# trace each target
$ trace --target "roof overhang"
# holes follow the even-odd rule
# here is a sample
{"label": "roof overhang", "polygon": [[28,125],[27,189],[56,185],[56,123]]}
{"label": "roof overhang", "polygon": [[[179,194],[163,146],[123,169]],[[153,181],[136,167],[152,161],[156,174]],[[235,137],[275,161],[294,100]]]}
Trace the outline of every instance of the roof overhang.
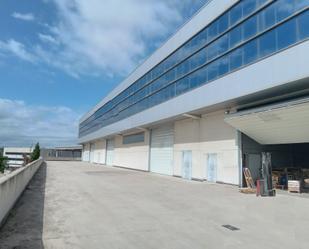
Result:
{"label": "roof overhang", "polygon": [[261,144],[278,144],[301,143],[309,143],[309,98],[306,98],[267,106],[248,110],[227,115],[225,121],[232,126]]}

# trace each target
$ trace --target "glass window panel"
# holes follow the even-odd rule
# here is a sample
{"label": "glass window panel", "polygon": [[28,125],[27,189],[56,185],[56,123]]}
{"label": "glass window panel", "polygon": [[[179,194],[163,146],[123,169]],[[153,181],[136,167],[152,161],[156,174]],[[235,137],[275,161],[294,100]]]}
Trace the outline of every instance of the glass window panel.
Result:
{"label": "glass window panel", "polygon": [[218,23],[218,32],[221,33],[227,30],[229,26],[229,16],[227,12],[226,14],[225,14],[219,18]]}
{"label": "glass window panel", "polygon": [[191,41],[187,42],[180,50],[181,52],[181,56],[180,60],[184,58],[185,57],[186,57],[192,53],[192,48]]}
{"label": "glass window panel", "polygon": [[219,51],[219,47],[217,43],[218,42],[215,42],[210,45],[209,46],[207,50],[208,54],[207,52],[207,61],[211,61],[213,59],[217,56]]}
{"label": "glass window panel", "polygon": [[167,70],[173,66],[172,57],[174,55],[171,55],[171,56],[167,58],[164,64],[165,64],[165,70]]}
{"label": "glass window panel", "polygon": [[295,0],[295,11],[297,11],[305,7],[308,7],[309,5],[309,0]]}
{"label": "glass window panel", "polygon": [[218,34],[218,21],[215,21],[215,22],[211,24],[208,28],[208,41],[210,41],[214,39]]}
{"label": "glass window panel", "polygon": [[240,2],[240,3],[233,7],[230,11],[230,25],[234,25],[236,23],[240,20],[241,20],[243,15],[242,10],[242,2]]}
{"label": "glass window panel", "polygon": [[151,81],[152,77],[151,79],[151,72],[148,72],[146,75],[146,79],[147,83]]}
{"label": "glass window panel", "polygon": [[258,23],[257,20],[257,16],[254,16],[249,19],[242,25],[243,27],[243,39],[246,40],[252,37],[257,34],[257,27]]}
{"label": "glass window panel", "polygon": [[175,63],[177,64],[182,57],[183,59],[184,54],[183,52],[184,48],[185,47],[180,47],[174,54],[174,63]]}
{"label": "glass window panel", "polygon": [[144,110],[148,108],[149,108],[149,98],[147,98],[143,99],[140,103],[140,105],[141,105],[143,110]]}
{"label": "glass window panel", "polygon": [[159,69],[158,71],[159,67],[157,65],[155,68],[151,70],[151,77],[154,79],[158,77],[159,75]]}
{"label": "glass window panel", "polygon": [[203,84],[206,83],[207,79],[207,68],[205,67],[203,68],[198,70],[191,75],[190,80],[190,87],[193,88],[194,88]]}
{"label": "glass window panel", "polygon": [[206,63],[206,53],[205,49],[203,49],[200,51],[192,57],[191,58],[190,63],[191,61],[191,70],[193,70],[198,67]]}
{"label": "glass window panel", "polygon": [[243,48],[238,48],[238,49],[231,53],[230,56],[230,70],[234,70],[242,66],[243,64]]}
{"label": "glass window panel", "polygon": [[171,84],[168,88],[169,88],[170,95],[171,97],[175,97],[176,95],[176,83]]}
{"label": "glass window panel", "polygon": [[169,82],[171,82],[175,80],[176,73],[174,72],[176,72],[175,69],[174,69],[170,70],[170,71],[166,73],[166,80]]}
{"label": "glass window panel", "polygon": [[156,80],[152,83],[151,83],[150,87],[151,87],[150,91],[151,89],[151,93],[152,93],[156,91],[162,87],[164,82],[163,82],[161,78],[160,78]]}
{"label": "glass window panel", "polygon": [[230,43],[230,48],[232,48],[236,46],[236,45],[242,41],[242,31],[241,27],[238,27],[234,28],[229,34],[229,38],[230,40],[229,45]]}
{"label": "glass window panel", "polygon": [[202,45],[206,45],[208,38],[207,33],[207,29],[203,29],[205,30],[201,31],[199,35],[201,42]]}
{"label": "glass window panel", "polygon": [[161,94],[162,93],[159,92],[155,93],[155,94],[151,96],[151,105],[153,106],[158,104],[161,103]]}
{"label": "glass window panel", "polygon": [[309,37],[309,11],[306,11],[306,12],[302,14],[297,18],[298,20],[298,21],[299,39],[301,40],[305,39]]}
{"label": "glass window panel", "polygon": [[259,38],[259,57],[263,57],[268,55],[276,51],[276,35],[275,30],[271,30],[273,31],[268,32]]}
{"label": "glass window panel", "polygon": [[260,31],[262,31],[275,24],[276,20],[276,14],[275,7],[276,3],[275,3],[266,8],[265,11],[261,12],[260,17]]}
{"label": "glass window panel", "polygon": [[228,56],[223,56],[225,57],[220,58],[218,62],[218,76],[221,76],[225,74],[229,71],[229,61]]}
{"label": "glass window panel", "polygon": [[186,77],[180,80],[176,83],[176,95],[178,95],[182,93],[187,91],[190,87],[190,84],[189,79],[190,78]]}
{"label": "glass window panel", "polygon": [[169,60],[170,60],[169,64],[171,65],[169,66],[174,66],[177,62],[177,54],[175,53],[173,54],[172,54]]}
{"label": "glass window panel", "polygon": [[229,48],[229,38],[228,34],[226,34],[216,41],[218,49],[218,55],[219,55],[226,52]]}
{"label": "glass window panel", "polygon": [[190,71],[190,62],[187,60],[183,62],[182,65],[183,69],[183,73],[186,74]]}
{"label": "glass window panel", "polygon": [[253,12],[256,8],[257,0],[247,0],[243,1],[243,15],[244,17],[247,16]]}
{"label": "glass window panel", "polygon": [[161,94],[163,99],[165,99],[162,101],[166,101],[174,97],[175,93],[175,87],[173,84],[161,90]]}
{"label": "glass window panel", "polygon": [[216,79],[218,76],[218,62],[216,61],[214,62],[209,65],[208,66],[208,81],[210,81]]}
{"label": "glass window panel", "polygon": [[[278,48],[279,50],[287,47],[292,44],[296,42],[297,39],[296,34],[296,21],[297,20],[293,19],[282,25],[277,29],[277,36]],[[308,26],[309,24],[309,23],[307,24]]]}
{"label": "glass window panel", "polygon": [[[276,5],[276,12],[277,22],[279,22],[294,13],[295,6],[294,4],[294,0],[280,0]],[[298,1],[300,0],[296,0]]]}
{"label": "glass window panel", "polygon": [[204,43],[203,37],[201,35],[201,33],[199,34],[192,39],[191,44],[192,48],[192,52],[194,52],[200,48]]}

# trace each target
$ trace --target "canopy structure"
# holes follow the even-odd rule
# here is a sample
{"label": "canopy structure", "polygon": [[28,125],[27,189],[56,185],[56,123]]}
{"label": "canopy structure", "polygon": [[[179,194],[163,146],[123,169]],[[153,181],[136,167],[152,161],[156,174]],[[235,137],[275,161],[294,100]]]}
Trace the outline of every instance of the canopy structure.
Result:
{"label": "canopy structure", "polygon": [[265,106],[261,108],[252,109],[227,115],[225,121],[232,126],[261,144],[280,144],[303,143],[309,143],[309,98],[306,99],[296,100],[273,105]]}

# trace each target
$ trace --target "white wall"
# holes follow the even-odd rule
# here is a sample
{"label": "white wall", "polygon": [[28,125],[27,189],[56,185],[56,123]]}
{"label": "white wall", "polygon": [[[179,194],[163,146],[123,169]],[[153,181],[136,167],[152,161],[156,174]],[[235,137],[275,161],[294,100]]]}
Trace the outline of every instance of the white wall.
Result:
{"label": "white wall", "polygon": [[115,136],[115,140],[114,161],[114,165],[129,168],[141,170],[148,171],[149,165],[149,142],[150,134],[147,130],[147,132],[145,132],[145,138],[144,142],[125,145],[122,140],[122,136]]}
{"label": "white wall", "polygon": [[182,152],[185,150],[192,150],[192,177],[198,179],[202,180],[206,179],[207,173],[207,153],[218,153],[218,158],[217,181],[220,182],[234,184],[239,184],[239,177],[238,154],[239,152],[237,143],[237,131],[233,128],[224,122],[224,113],[222,112],[210,113],[212,114],[203,115],[201,119],[197,120],[189,119],[175,122],[175,133],[174,156],[174,175],[181,176],[182,170]]}
{"label": "white wall", "polygon": [[18,169],[10,174],[0,178],[0,224],[2,223],[17,200],[28,184],[43,162],[44,160],[40,159],[34,162],[33,162],[22,168]]}

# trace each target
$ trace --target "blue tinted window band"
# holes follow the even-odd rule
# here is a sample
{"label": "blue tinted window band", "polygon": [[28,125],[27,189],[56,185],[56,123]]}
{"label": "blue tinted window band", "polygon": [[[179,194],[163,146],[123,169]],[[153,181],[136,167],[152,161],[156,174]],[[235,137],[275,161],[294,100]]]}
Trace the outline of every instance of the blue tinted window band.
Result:
{"label": "blue tinted window band", "polygon": [[[271,2],[268,2],[257,11],[256,11],[247,17],[247,19],[244,19],[240,21],[235,25],[233,27],[229,28],[227,32],[234,28],[237,25],[239,25],[243,23],[248,19],[249,19],[257,14],[257,12],[265,8],[274,3],[276,3],[273,1],[269,1]],[[188,56],[188,58],[192,57],[193,56],[197,53],[205,48],[206,47],[203,47],[197,51],[192,55]],[[158,79],[158,78],[152,81],[148,84],[143,87],[145,87],[149,86],[152,83]],[[221,38],[219,37],[207,44],[210,44],[214,42],[219,39]],[[126,98],[128,98],[132,97],[136,92],[131,95]],[[105,114],[103,114],[99,116],[95,118],[95,119],[99,118]],[[117,105],[114,107],[113,108],[117,107]],[[178,65],[182,63],[182,62],[178,64]],[[81,125],[83,126],[83,122]],[[132,105],[135,103],[130,104]],[[129,104],[128,107],[130,106]],[[186,60],[185,58],[184,60]],[[121,104],[120,102],[119,104]]]}
{"label": "blue tinted window band", "polygon": [[[233,73],[235,71],[239,70],[244,67],[248,66],[249,65],[254,63],[251,63],[247,65],[244,65],[241,67],[229,72],[229,73]],[[292,46],[294,46],[304,41],[304,40],[300,42],[297,42],[297,43],[290,46],[284,49],[287,49]],[[264,57],[262,58],[261,58],[254,62],[255,64],[258,60],[259,61],[263,59],[264,59],[266,58]],[[271,54],[265,57],[267,57],[268,57],[274,54],[275,53]],[[215,79],[215,80],[223,76],[224,75],[219,75],[221,76]],[[211,82],[212,81],[207,81],[207,83]],[[191,88],[190,90],[193,89],[195,88]],[[279,51],[275,52],[278,53]],[[309,38],[305,39],[308,40],[308,39]],[[281,51],[283,50],[279,50]]]}
{"label": "blue tinted window band", "polygon": [[[232,29],[242,23],[247,19],[254,15],[266,7],[274,2],[276,0],[270,0],[263,3],[256,9],[251,14],[244,17],[242,17],[242,19],[230,26],[224,32],[220,33],[215,37],[209,41],[200,48],[188,56],[184,57],[176,64],[175,64],[163,72],[162,74],[155,78],[150,81],[142,87],[138,89],[137,90],[137,91],[147,86],[158,79],[159,78],[169,71],[176,67],[184,61],[200,51],[201,50],[206,46],[214,42],[220,38],[222,36],[227,33]],[[187,42],[183,44],[183,45],[164,60],[164,61],[174,54],[194,39],[201,33],[205,30],[212,24],[217,21],[228,12],[231,10],[229,10],[217,18],[203,29]],[[129,88],[136,83],[134,83],[114,98],[115,99],[116,98],[125,91]],[[135,91],[122,100],[123,101],[130,97],[130,96],[134,95]],[[81,124],[82,126],[84,122],[87,122],[89,118],[88,119],[82,122]],[[110,107],[107,111],[102,114],[104,114],[109,111],[112,107]],[[230,8],[231,9],[236,5],[240,3],[236,3],[235,5]],[[146,74],[152,71],[156,66],[148,72]],[[144,77],[144,76],[137,80],[138,81]],[[104,106],[100,108],[100,109],[105,107]],[[108,103],[104,104],[107,105]],[[99,111],[98,109],[97,112]]]}
{"label": "blue tinted window band", "polygon": [[[114,122],[118,121],[124,118],[132,115],[138,112],[134,111],[127,114],[120,118],[120,116],[133,106],[140,109],[139,111],[146,109],[138,107],[137,103],[139,103],[147,99],[148,97],[151,101],[150,97],[157,94],[164,89],[169,87],[182,79],[194,74],[196,72],[200,70],[207,65],[208,65],[217,61],[221,63],[219,59],[222,58],[228,54],[230,54],[234,51],[242,47],[249,43],[260,36],[262,36],[266,33],[277,27],[287,22],[297,16],[309,9],[306,7],[305,9],[296,13],[285,20],[280,22],[255,36],[248,40],[240,44],[236,47],[217,57],[196,69],[185,75],[171,82],[167,85],[153,93],[149,94],[142,99],[137,102],[132,104],[125,109],[118,113],[114,113],[113,115],[108,115],[110,116],[103,119],[110,119],[106,123],[102,123],[103,120],[99,120],[99,122],[95,122],[94,126],[90,124],[91,126],[86,127],[81,127],[80,134],[83,134],[91,130],[95,127],[102,127]],[[301,36],[305,36],[297,39],[303,39],[306,37],[307,31],[302,31]],[[166,101],[166,99],[162,99],[158,103],[152,104],[146,107],[148,108],[157,104]],[[194,89],[191,85],[188,89]],[[179,95],[173,93],[173,97]],[[222,74],[220,71],[219,75],[221,78]],[[308,6],[308,4],[303,4],[304,6]],[[245,65],[246,62],[240,62]],[[218,74],[214,77],[218,78]],[[209,78],[206,82],[210,82]],[[303,30],[307,30],[306,29],[302,27]],[[223,72],[228,70],[224,69]],[[259,55],[259,60],[261,57]],[[246,51],[242,51],[243,53]],[[169,99],[171,98],[169,95]],[[300,25],[299,23],[296,24]],[[295,39],[297,38],[292,38]]]}
{"label": "blue tinted window band", "polygon": [[[235,50],[244,45],[252,40],[256,39],[256,37],[260,36],[267,32],[268,32],[278,26],[285,22],[286,22],[291,19],[295,16],[299,14],[300,13],[296,13],[295,15],[290,17],[285,20],[282,21],[276,25],[273,26],[257,35],[249,40],[246,41],[240,44],[236,47],[232,49],[231,49],[222,55],[219,56],[210,61],[196,69],[197,70],[192,71],[189,73],[175,80],[168,85],[164,87],[157,90],[157,91],[150,94],[149,94],[139,101],[132,104],[126,108],[124,110],[129,108],[137,103],[138,103],[148,97],[155,94],[163,89],[176,82],[199,70],[206,65],[210,64],[222,57],[226,56],[226,54],[230,53]],[[118,115],[113,115],[116,116]],[[302,12],[301,10],[300,12]]]}
{"label": "blue tinted window band", "polygon": [[[189,56],[183,60],[172,69],[172,70],[176,68],[182,63],[188,59],[193,57],[196,54],[204,49],[204,48],[213,43],[219,39],[233,29],[238,25],[238,26],[242,24],[252,17],[255,16],[264,9],[268,7],[268,6],[277,3],[274,1],[269,1],[265,3],[264,4],[264,5],[254,12],[241,20],[235,24],[236,25],[230,27],[226,32],[222,33],[222,36],[220,36],[207,43],[209,45],[206,45],[201,48],[192,55]],[[153,83],[159,79],[159,77],[158,77],[143,87],[141,90],[146,87]],[[124,100],[124,101],[128,99],[133,96],[137,92],[133,93],[125,99]],[[95,119],[96,121],[96,119],[101,117],[109,111],[107,111],[101,115],[97,116]],[[118,105],[118,104],[113,107],[111,107],[111,110],[117,107]],[[128,107],[138,102],[135,102],[130,105],[126,106]],[[83,123],[80,125],[82,126],[85,124]],[[169,72],[167,72],[162,75],[164,75]],[[249,2],[250,2],[250,0],[246,0]],[[151,95],[151,94],[152,93],[148,94]]]}

